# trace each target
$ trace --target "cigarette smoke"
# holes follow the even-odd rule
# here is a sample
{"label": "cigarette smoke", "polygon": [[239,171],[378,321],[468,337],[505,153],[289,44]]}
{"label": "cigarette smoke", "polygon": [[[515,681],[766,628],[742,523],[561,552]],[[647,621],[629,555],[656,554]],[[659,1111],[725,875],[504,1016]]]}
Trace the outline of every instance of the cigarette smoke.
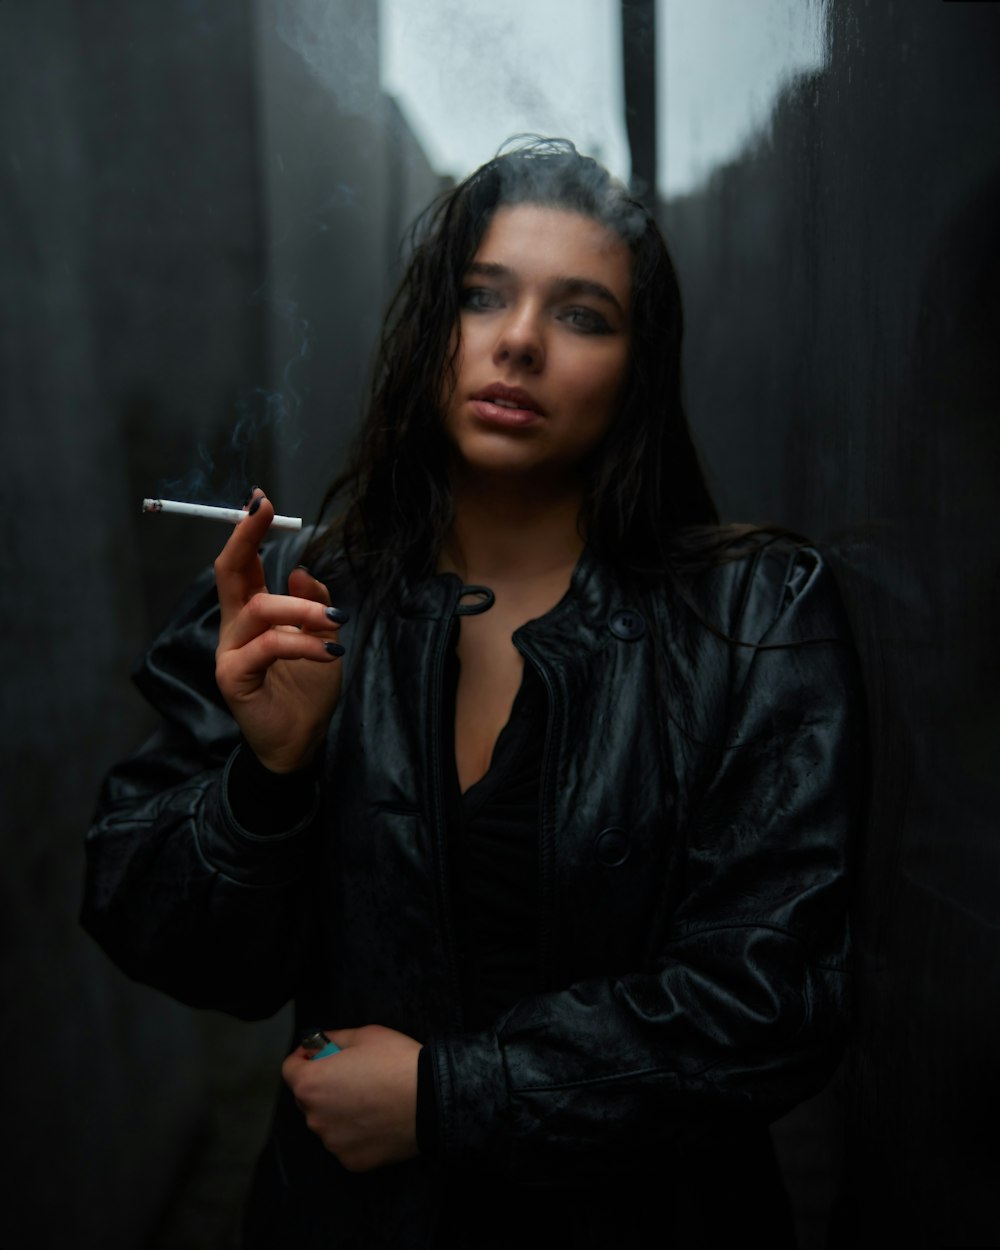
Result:
{"label": "cigarette smoke", "polygon": [[449,0],[422,5],[411,0],[381,0],[382,87],[395,97],[435,168],[461,178],[470,173],[511,134],[527,132],[567,136],[626,179],[629,173],[628,145],[621,111],[620,54],[621,23],[618,5],[601,0],[506,0],[502,5]]}
{"label": "cigarette smoke", "polygon": [[235,420],[230,431],[210,442],[198,441],[195,465],[181,476],[159,479],[156,495],[194,502],[232,506],[248,494],[254,464],[266,459],[269,450],[280,443],[283,455],[293,455],[302,442],[298,417],[309,390],[296,377],[297,369],[311,357],[315,336],[308,320],[300,315],[297,301],[270,298],[265,284],[252,293],[249,302],[251,306],[268,306],[294,345],[294,350],[280,371],[280,389],[271,390],[259,385],[249,385],[237,396]]}
{"label": "cigarette smoke", "polygon": [[314,77],[335,99],[340,110],[347,115],[362,115],[375,110],[380,103],[377,5],[371,0],[273,0],[276,33],[281,40],[298,55]]}

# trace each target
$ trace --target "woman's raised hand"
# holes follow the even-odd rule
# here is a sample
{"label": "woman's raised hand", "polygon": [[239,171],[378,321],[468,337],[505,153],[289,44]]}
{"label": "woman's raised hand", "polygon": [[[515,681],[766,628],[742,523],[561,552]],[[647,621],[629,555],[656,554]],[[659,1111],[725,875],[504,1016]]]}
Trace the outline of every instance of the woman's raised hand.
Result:
{"label": "woman's raised hand", "polygon": [[288,594],[271,594],[266,586],[259,548],[275,513],[262,491],[254,490],[246,519],[238,524],[214,564],[221,613],[220,636],[216,656],[216,682],[248,745],[265,767],[282,774],[307,765],[320,745],[342,690],[341,648],[336,638],[344,616],[331,606],[327,588],[302,568],[294,569],[288,579]]}

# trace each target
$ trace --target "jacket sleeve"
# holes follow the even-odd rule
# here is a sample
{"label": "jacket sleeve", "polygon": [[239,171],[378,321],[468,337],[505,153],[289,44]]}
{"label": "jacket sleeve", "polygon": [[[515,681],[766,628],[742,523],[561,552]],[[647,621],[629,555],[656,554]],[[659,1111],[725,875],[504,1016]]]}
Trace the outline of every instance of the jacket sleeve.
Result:
{"label": "jacket sleeve", "polygon": [[738,1126],[774,1118],[825,1083],[840,1055],[847,1019],[847,846],[862,814],[866,787],[863,701],[855,662],[833,582],[817,554],[806,549],[794,556],[788,577],[756,578],[747,597],[771,595],[756,636],[763,645],[740,653],[730,719],[717,767],[690,822],[682,859],[683,891],[651,967],[613,979],[597,979],[521,1001],[490,1030],[432,1042],[443,1154],[456,1163],[505,1168],[536,1183],[622,1166],[716,1136]]}
{"label": "jacket sleeve", "polygon": [[[293,993],[307,912],[303,868],[310,855],[318,800],[294,827],[261,837],[240,826],[228,801],[226,780],[239,748],[239,732],[215,684],[214,661],[220,614],[211,571],[200,578],[172,622],[153,644],[132,675],[137,686],[162,716],[160,727],[137,753],[118,765],[105,780],[87,843],[87,869],[82,924],[126,973],[194,1006],[217,1008],[247,1018],[262,1018],[277,1011]],[[275,544],[265,557],[270,585],[283,585],[297,544]]]}

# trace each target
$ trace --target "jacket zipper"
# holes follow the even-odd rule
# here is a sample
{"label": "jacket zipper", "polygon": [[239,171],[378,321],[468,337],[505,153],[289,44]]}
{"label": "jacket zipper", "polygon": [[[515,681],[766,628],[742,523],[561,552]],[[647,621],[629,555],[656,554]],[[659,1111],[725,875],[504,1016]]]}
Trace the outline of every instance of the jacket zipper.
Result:
{"label": "jacket zipper", "polygon": [[552,914],[554,841],[555,773],[553,765],[556,737],[556,724],[560,709],[556,689],[547,670],[531,647],[515,637],[515,645],[527,661],[531,663],[546,689],[549,711],[542,761],[541,804],[539,827],[539,872],[540,876],[538,942],[538,963],[542,987],[549,985],[552,975]]}
{"label": "jacket zipper", "polygon": [[432,661],[428,737],[430,756],[430,815],[436,858],[438,896],[443,928],[448,980],[451,989],[448,1028],[459,1033],[464,1027],[461,978],[459,973],[448,863],[447,828],[444,816],[441,728],[443,670],[448,648],[452,645],[457,622],[454,612],[458,599],[457,594],[450,601],[447,627],[442,630]]}

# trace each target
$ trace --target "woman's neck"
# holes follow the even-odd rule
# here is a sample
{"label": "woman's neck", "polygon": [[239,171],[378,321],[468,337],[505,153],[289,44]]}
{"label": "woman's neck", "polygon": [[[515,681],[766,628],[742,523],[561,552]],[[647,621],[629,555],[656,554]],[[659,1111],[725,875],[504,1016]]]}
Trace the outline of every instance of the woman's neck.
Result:
{"label": "woman's neck", "polygon": [[439,557],[438,570],[455,572],[467,582],[500,583],[545,578],[572,571],[584,546],[578,524],[584,493],[577,483],[562,489],[541,489],[529,482],[452,476],[454,520]]}

